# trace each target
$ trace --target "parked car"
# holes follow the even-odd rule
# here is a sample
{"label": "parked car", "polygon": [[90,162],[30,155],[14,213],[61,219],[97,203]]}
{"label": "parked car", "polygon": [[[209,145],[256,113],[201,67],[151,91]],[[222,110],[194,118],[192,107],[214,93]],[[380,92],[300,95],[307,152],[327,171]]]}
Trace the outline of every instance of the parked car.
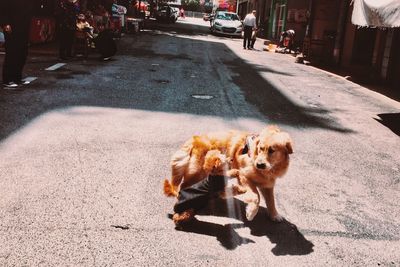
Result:
{"label": "parked car", "polygon": [[180,15],[180,9],[177,7],[172,7],[173,11],[174,11],[174,15],[176,18],[177,20]]}
{"label": "parked car", "polygon": [[223,11],[218,11],[215,15],[213,21],[212,19],[211,31],[212,33],[240,37],[242,36],[243,26],[242,22],[241,22],[239,17],[236,13]]}
{"label": "parked car", "polygon": [[157,11],[156,14],[156,19],[160,21],[168,22],[172,22],[173,23],[177,21],[179,15],[178,11],[174,8],[168,5],[164,5],[166,6],[160,6]]}
{"label": "parked car", "polygon": [[0,31],[0,47],[4,44],[5,40],[5,38],[3,32]]}

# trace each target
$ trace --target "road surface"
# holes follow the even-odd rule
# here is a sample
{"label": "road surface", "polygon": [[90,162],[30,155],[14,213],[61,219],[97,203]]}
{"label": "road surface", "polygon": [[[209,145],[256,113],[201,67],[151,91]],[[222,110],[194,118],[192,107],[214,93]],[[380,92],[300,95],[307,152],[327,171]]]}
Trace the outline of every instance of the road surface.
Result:
{"label": "road surface", "polygon": [[[93,53],[87,60],[75,59],[55,71],[45,71],[48,66],[58,63],[51,53],[31,53],[26,69],[28,75],[39,78],[19,93],[0,93],[0,266],[379,266],[400,266],[400,210],[398,202],[400,198],[400,139],[392,121],[399,118],[399,103],[339,77],[312,67],[294,63],[294,57],[262,51],[262,41],[256,42],[256,51],[242,50],[242,40],[210,35],[205,21],[188,18],[173,24],[159,25],[152,23],[146,31],[136,35],[127,35],[118,41],[119,53],[112,61],[100,62]],[[216,201],[200,214],[194,224],[182,230],[175,229],[170,217],[174,200],[162,195],[162,181],[169,176],[169,161],[172,154],[191,135],[213,131],[235,129],[257,132],[268,124],[276,124],[289,133],[294,141],[294,151],[288,173],[276,183],[277,210],[287,219],[280,224],[267,219],[264,207],[252,222],[244,220],[243,203],[238,198],[228,202]]]}

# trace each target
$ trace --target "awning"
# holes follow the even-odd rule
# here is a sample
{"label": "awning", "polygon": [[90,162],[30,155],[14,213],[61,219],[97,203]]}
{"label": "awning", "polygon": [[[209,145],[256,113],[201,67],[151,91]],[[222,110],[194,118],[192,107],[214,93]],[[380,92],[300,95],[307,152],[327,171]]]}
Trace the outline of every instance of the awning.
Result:
{"label": "awning", "polygon": [[353,0],[354,4],[352,18],[352,22],[354,25],[370,27],[400,27],[400,0]]}

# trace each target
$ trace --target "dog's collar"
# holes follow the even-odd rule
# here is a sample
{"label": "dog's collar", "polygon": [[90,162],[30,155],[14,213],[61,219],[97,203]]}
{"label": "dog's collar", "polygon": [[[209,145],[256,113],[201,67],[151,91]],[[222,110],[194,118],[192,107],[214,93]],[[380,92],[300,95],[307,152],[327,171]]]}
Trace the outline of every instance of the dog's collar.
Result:
{"label": "dog's collar", "polygon": [[252,134],[247,136],[245,141],[245,145],[242,150],[242,155],[247,154],[250,158],[250,152],[251,144],[257,136],[258,135]]}

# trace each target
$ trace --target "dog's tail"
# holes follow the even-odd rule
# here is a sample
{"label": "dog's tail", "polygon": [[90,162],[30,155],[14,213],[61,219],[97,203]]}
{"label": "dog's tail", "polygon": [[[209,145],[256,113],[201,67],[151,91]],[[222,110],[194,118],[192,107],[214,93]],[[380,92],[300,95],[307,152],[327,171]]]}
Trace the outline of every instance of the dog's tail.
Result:
{"label": "dog's tail", "polygon": [[184,178],[185,171],[188,168],[193,148],[192,140],[190,140],[185,143],[181,149],[174,153],[171,160],[171,165],[172,171],[171,180],[170,182],[167,178],[164,182],[163,190],[165,195],[171,197],[178,197],[178,188]]}
{"label": "dog's tail", "polygon": [[165,179],[164,184],[164,188],[163,186],[164,192],[164,194],[169,197],[178,197],[178,193],[168,179]]}
{"label": "dog's tail", "polygon": [[187,170],[189,164],[190,158],[190,151],[191,153],[190,146],[188,149],[184,150],[183,149],[176,152],[173,156],[171,160],[171,169],[172,167],[171,179],[170,181],[166,179],[164,182],[164,193],[166,196],[173,197],[178,197],[178,191],[179,186],[184,178],[185,170]]}

